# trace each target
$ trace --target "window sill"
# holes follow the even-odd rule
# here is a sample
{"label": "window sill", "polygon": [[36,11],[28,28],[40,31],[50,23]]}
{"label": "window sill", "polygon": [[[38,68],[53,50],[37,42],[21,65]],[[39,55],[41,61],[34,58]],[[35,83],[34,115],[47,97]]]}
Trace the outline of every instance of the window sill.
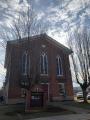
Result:
{"label": "window sill", "polygon": [[48,74],[40,74],[40,76],[48,76]]}
{"label": "window sill", "polygon": [[65,96],[65,94],[58,94],[61,96]]}
{"label": "window sill", "polygon": [[63,75],[55,75],[58,77],[63,77]]}
{"label": "window sill", "polygon": [[23,76],[26,76],[28,74],[26,73],[22,73]]}

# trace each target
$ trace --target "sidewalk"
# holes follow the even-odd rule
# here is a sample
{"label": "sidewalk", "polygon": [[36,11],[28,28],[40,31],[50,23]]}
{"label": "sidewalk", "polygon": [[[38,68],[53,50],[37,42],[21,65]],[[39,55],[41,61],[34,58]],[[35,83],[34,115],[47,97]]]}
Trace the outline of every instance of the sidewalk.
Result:
{"label": "sidewalk", "polygon": [[54,116],[41,118],[31,119],[26,119],[29,120],[90,120],[90,114],[72,114],[70,115],[66,115]]}

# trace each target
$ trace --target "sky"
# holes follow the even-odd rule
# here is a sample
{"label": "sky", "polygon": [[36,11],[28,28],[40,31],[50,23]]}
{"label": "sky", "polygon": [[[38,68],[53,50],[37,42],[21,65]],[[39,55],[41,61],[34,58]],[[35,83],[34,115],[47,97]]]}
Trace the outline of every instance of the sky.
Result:
{"label": "sky", "polygon": [[[33,9],[33,10],[36,15],[37,23],[40,24],[44,27],[42,28],[47,28],[47,34],[49,35],[61,43],[67,46],[67,40],[69,37],[70,33],[74,31],[77,28],[81,28],[84,26],[90,29],[90,0],[11,0],[0,0],[0,32],[1,34],[3,30],[3,28],[8,31],[10,31],[10,25],[12,22],[12,20],[17,18],[18,17],[18,13],[22,12],[22,8],[24,11],[27,10],[27,7],[30,3],[30,5]],[[2,44],[2,42],[4,39],[0,33],[0,88],[1,87],[3,82],[5,79],[5,75],[6,71],[4,68],[5,50],[5,44]],[[74,83],[74,86],[76,86],[76,83]]]}

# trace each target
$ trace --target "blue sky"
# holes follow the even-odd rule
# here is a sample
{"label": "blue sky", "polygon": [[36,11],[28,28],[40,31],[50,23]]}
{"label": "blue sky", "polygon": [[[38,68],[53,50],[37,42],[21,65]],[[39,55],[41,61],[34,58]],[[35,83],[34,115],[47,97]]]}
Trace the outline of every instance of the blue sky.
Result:
{"label": "blue sky", "polygon": [[[67,45],[66,42],[71,31],[72,31],[77,28],[81,28],[83,26],[88,27],[86,28],[90,29],[90,0],[11,0],[0,0],[0,31],[2,31],[3,26],[7,31],[11,29],[10,28],[9,24],[11,24],[12,20],[18,16],[18,14],[17,13],[23,9],[26,10],[29,3],[32,7],[34,11],[37,16],[37,22],[40,23],[46,27],[47,28],[47,32],[50,36],[54,38],[58,41],[65,45]],[[3,48],[1,43],[3,39],[2,38],[0,35],[0,86],[2,86],[2,82],[4,81],[5,71],[4,66],[3,68],[5,52],[5,48]]]}

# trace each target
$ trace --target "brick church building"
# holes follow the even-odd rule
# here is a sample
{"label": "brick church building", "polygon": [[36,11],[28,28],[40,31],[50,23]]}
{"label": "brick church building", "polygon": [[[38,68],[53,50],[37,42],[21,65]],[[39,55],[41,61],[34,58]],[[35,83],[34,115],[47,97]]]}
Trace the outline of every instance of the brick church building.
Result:
{"label": "brick church building", "polygon": [[8,41],[7,44],[6,48],[5,65],[6,71],[5,90],[5,97],[6,103],[12,104],[14,103],[18,103],[25,102],[29,107],[29,103],[33,106],[41,106],[45,104],[47,102],[53,100],[51,101],[73,100],[73,91],[71,75],[70,68],[69,60],[69,56],[72,52],[72,51],[47,35],[45,34],[42,34],[34,36],[27,38],[23,38],[22,40],[18,40]]}

